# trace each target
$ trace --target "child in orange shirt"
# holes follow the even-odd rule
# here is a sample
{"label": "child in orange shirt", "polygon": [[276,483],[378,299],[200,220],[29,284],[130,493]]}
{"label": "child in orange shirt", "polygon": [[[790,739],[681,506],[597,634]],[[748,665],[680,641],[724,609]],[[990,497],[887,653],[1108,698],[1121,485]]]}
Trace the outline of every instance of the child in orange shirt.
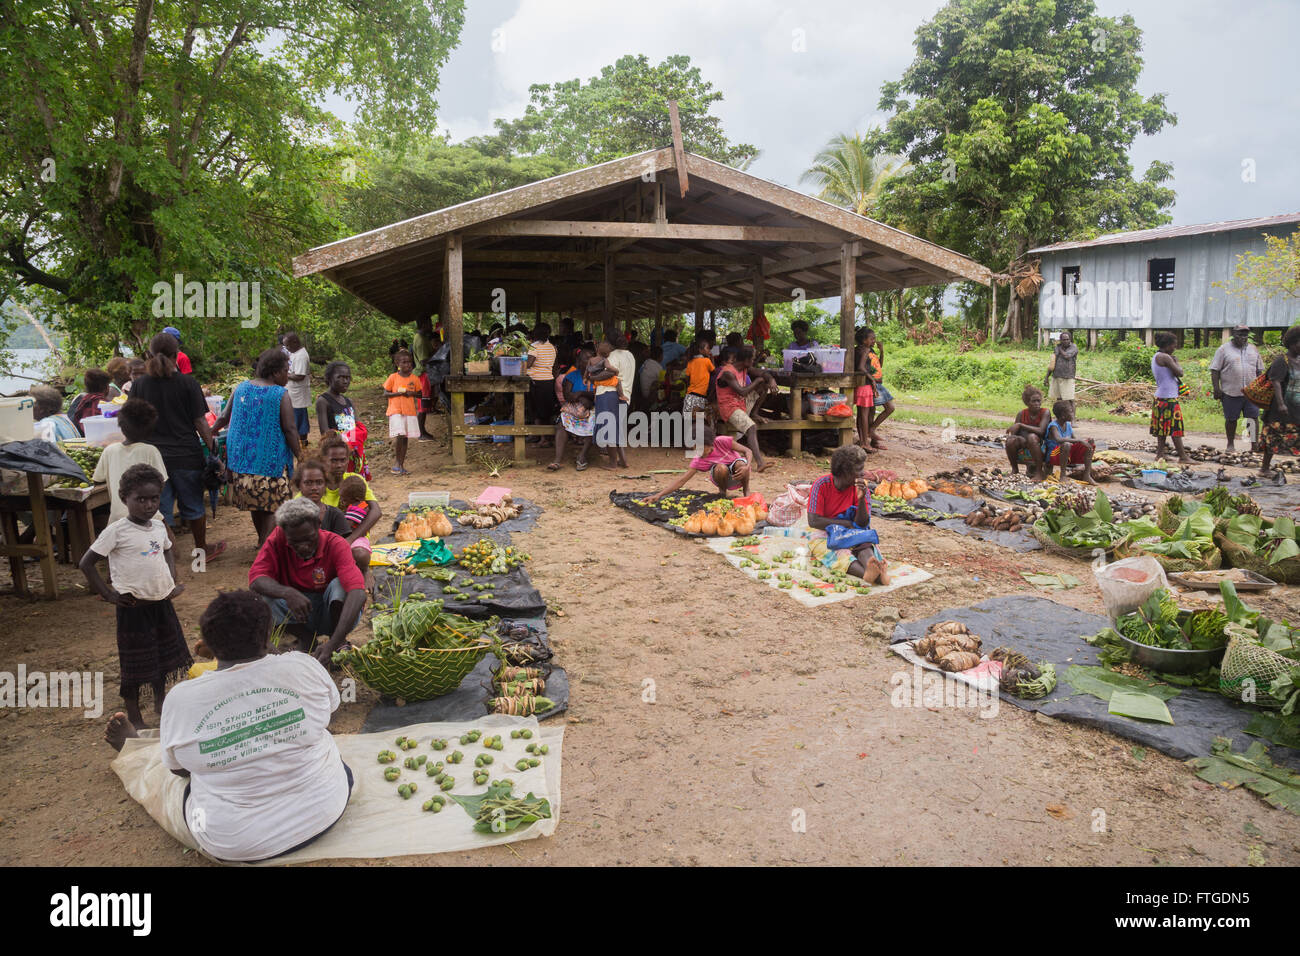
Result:
{"label": "child in orange shirt", "polygon": [[418,414],[422,387],[418,377],[412,374],[414,365],[411,354],[403,348],[396,353],[395,360],[397,371],[384,382],[384,395],[388,399],[387,414],[389,421],[389,434],[394,440],[396,464],[391,470],[394,475],[408,475],[404,465],[408,443],[408,439],[418,438],[419,433]]}
{"label": "child in orange shirt", "polygon": [[693,343],[695,352],[694,357],[687,363],[685,371],[688,381],[686,394],[683,401],[683,413],[689,416],[699,412],[709,415],[711,407],[707,399],[709,380],[715,366],[710,356],[710,346],[708,340],[701,337]]}

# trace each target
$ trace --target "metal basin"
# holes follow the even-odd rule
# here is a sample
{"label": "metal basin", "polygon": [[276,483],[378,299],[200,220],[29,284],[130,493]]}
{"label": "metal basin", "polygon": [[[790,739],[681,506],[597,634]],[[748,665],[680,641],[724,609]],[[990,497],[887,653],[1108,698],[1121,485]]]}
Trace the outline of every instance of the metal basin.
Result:
{"label": "metal basin", "polygon": [[1121,634],[1121,640],[1131,649],[1133,662],[1151,671],[1175,674],[1195,673],[1219,664],[1227,646],[1209,650],[1191,649],[1168,649],[1145,645],[1134,641]]}

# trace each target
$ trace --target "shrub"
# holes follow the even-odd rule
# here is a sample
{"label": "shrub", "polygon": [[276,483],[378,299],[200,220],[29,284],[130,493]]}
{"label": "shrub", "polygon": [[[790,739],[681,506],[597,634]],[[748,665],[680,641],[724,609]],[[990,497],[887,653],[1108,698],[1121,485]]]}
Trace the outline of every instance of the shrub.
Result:
{"label": "shrub", "polygon": [[1152,379],[1151,361],[1157,350],[1153,347],[1147,347],[1138,337],[1130,336],[1119,344],[1120,359],[1119,370],[1121,379],[1127,381],[1148,381]]}

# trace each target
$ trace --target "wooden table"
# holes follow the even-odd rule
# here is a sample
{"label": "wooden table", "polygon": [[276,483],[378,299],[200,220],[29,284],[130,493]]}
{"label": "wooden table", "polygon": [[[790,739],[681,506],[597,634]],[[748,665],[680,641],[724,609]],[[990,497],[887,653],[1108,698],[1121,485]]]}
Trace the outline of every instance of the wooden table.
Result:
{"label": "wooden table", "polygon": [[853,442],[856,428],[855,418],[834,418],[822,415],[803,416],[803,391],[827,388],[840,390],[849,406],[853,407],[855,388],[868,383],[866,373],[801,373],[772,370],[778,385],[789,388],[791,397],[790,409],[791,418],[787,420],[778,420],[756,425],[759,430],[787,430],[791,432],[791,451],[797,455],[802,449],[802,431],[833,429],[840,431],[840,445]]}
{"label": "wooden table", "polygon": [[[453,375],[445,379],[450,396],[449,429],[454,464],[465,464],[467,459],[466,436],[513,436],[513,450],[515,466],[527,463],[525,438],[532,435],[554,436],[555,425],[523,425],[525,417],[525,397],[534,381],[527,376],[483,375]],[[513,394],[512,425],[465,425],[465,395],[480,392]]]}
{"label": "wooden table", "polygon": [[[91,511],[110,501],[107,485],[101,484],[88,488],[45,488],[42,475],[28,473],[28,495],[0,495],[0,528],[5,542],[0,546],[0,557],[8,557],[15,593],[25,597],[33,596],[27,580],[24,557],[39,557],[43,580],[43,598],[52,600],[58,598],[54,572],[55,556],[66,550],[69,563],[77,563],[95,538]],[[33,517],[34,544],[18,545],[18,512],[30,511]],[[50,512],[61,512],[67,516],[68,531],[66,541],[60,533],[57,542],[50,532]]]}

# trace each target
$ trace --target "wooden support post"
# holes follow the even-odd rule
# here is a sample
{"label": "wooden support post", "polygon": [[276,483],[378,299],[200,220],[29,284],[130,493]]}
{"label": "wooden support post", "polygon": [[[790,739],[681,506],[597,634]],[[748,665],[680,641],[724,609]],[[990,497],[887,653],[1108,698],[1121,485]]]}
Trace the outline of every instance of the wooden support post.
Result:
{"label": "wooden support post", "polygon": [[654,289],[654,320],[652,340],[657,340],[661,341],[660,334],[662,331],[662,283],[656,281]]}
{"label": "wooden support post", "polygon": [[608,336],[614,329],[614,258],[612,254],[606,254],[604,264],[603,330],[603,335]]}
{"label": "wooden support post", "polygon": [[996,337],[997,290],[998,286],[996,277],[992,277],[990,282],[991,298],[989,313],[989,323],[987,341],[990,345],[996,342]]}
{"label": "wooden support post", "polygon": [[450,341],[450,374],[462,376],[465,372],[463,338],[463,248],[461,236],[456,232],[446,236],[443,278],[443,325]]}
{"label": "wooden support post", "polygon": [[1225,344],[1229,342],[1231,338],[1230,329],[1225,327],[1222,331],[1221,344]]}
{"label": "wooden support post", "polygon": [[[797,383],[790,389],[791,401],[791,417],[794,422],[802,422],[803,415],[802,402],[802,392]],[[790,439],[791,443],[791,450],[795,456],[801,454],[801,441],[802,431],[799,427],[791,431]]]}
{"label": "wooden support post", "polygon": [[[57,599],[57,584],[55,576],[54,555],[51,538],[49,517],[45,502],[43,480],[41,475],[28,473],[28,488],[32,514],[35,545],[40,548],[39,564],[42,572],[44,597],[51,600]],[[77,555],[74,560],[80,560],[81,555]]]}
{"label": "wooden support post", "polygon": [[[753,323],[756,327],[760,319],[764,317],[764,272],[761,262],[753,269],[752,282],[752,296],[751,307]],[[752,340],[756,352],[760,346],[757,332]]]}
{"label": "wooden support post", "polygon": [[[525,423],[525,392],[515,392],[513,396],[513,410],[512,419],[517,426]],[[513,455],[516,465],[524,464],[527,458],[526,451],[526,435],[516,434],[513,440]]]}
{"label": "wooden support post", "polygon": [[1154,346],[1154,329],[1150,327],[1145,329],[1144,340],[1147,346]]}
{"label": "wooden support post", "polygon": [[467,459],[465,437],[455,435],[454,428],[465,423],[465,392],[451,391],[450,396],[451,400],[449,416],[450,422],[449,435],[450,435],[453,464],[464,465]]}
{"label": "wooden support post", "polygon": [[847,355],[851,355],[854,347],[853,341],[856,306],[856,282],[857,260],[855,243],[846,242],[841,245],[840,274],[840,328],[841,348],[845,349]]}
{"label": "wooden support post", "polygon": [[1089,329],[1087,338],[1089,349],[1096,349],[1098,344],[1098,333],[1096,329]]}
{"label": "wooden support post", "polygon": [[534,327],[542,322],[541,298],[541,292],[534,292],[533,298],[534,312]]}
{"label": "wooden support post", "polygon": [[697,274],[695,281],[694,296],[694,322],[695,336],[697,337],[704,331],[703,318],[703,282],[701,277]]}

